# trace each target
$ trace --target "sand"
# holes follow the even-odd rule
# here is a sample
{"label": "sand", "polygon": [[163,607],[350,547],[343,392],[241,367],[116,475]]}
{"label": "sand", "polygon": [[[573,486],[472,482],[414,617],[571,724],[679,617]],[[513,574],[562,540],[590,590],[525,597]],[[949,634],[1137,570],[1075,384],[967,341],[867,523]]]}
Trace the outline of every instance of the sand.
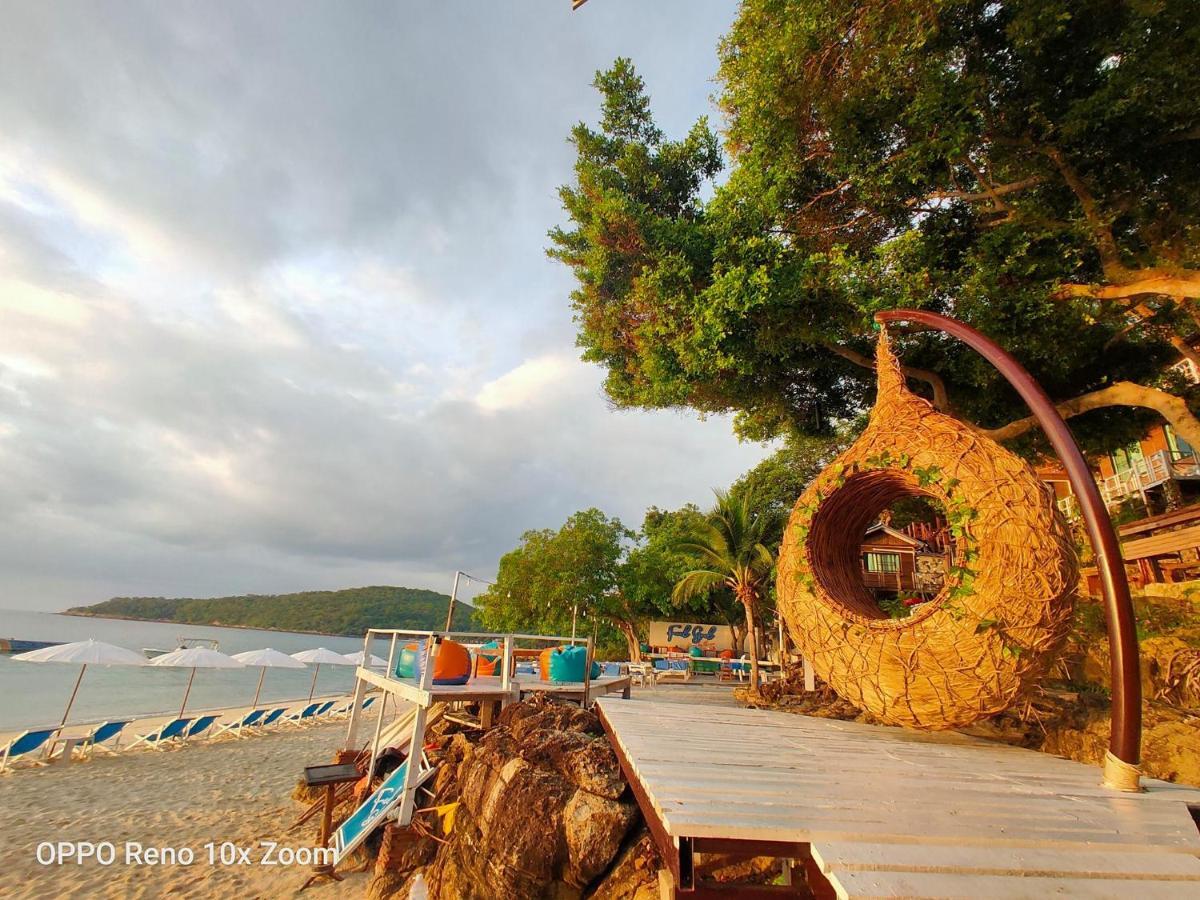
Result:
{"label": "sand", "polygon": [[[289,798],[304,766],[328,762],[345,737],[347,723],[343,720],[235,740],[203,742],[172,751],[144,751],[19,771],[0,778],[0,898],[45,898],[84,894],[102,897],[276,898],[295,895],[310,873],[308,866],[262,865],[263,839],[291,848],[314,846],[318,824],[315,818],[291,834],[284,833],[303,808]],[[112,843],[117,860],[105,867],[93,861],[43,865],[37,859],[39,843],[56,841]],[[708,705],[733,705],[730,685],[694,684],[634,689],[634,698]],[[345,873],[344,882],[322,881],[303,896],[316,898],[364,897],[370,873]],[[196,856],[192,864],[149,863],[147,852],[125,859],[136,843],[145,847],[190,848]],[[250,851],[250,864],[210,865],[206,845],[226,842]],[[135,733],[144,733],[154,722],[143,719]]]}
{"label": "sand", "polygon": [[[0,834],[0,896],[7,898],[56,897],[81,894],[106,897],[280,897],[294,894],[311,872],[306,865],[263,865],[261,840],[272,840],[291,848],[315,845],[317,822],[315,818],[291,834],[283,833],[303,809],[288,797],[304,766],[328,762],[347,734],[344,720],[234,740],[224,739],[171,751],[140,751],[114,757],[98,756],[91,761],[24,770],[0,777]],[[95,862],[42,865],[36,857],[39,843],[61,841],[111,842],[117,855],[114,864],[103,866]],[[351,874],[341,883],[322,882],[304,894],[313,897],[363,897],[368,876]],[[144,851],[139,862],[133,844],[149,847],[190,848],[196,856],[192,865],[153,864]],[[219,861],[221,843],[228,842],[250,850],[250,864],[210,865],[205,845],[212,842]]]}

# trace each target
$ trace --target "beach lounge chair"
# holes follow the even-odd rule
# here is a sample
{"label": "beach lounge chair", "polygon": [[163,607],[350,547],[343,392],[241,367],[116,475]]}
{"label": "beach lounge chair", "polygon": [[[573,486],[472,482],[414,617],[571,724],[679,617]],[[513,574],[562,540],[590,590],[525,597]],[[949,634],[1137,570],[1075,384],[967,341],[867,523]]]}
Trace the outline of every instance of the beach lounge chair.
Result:
{"label": "beach lounge chair", "polygon": [[292,715],[286,716],[281,720],[284,724],[294,724],[292,725],[306,724],[311,721],[316,711],[320,707],[321,703],[312,703],[299,712]]}
{"label": "beach lounge chair", "polygon": [[189,718],[178,718],[165,724],[155,731],[140,736],[125,748],[126,753],[142,744],[146,744],[155,749],[164,749],[171,743],[181,740],[185,730],[193,720]]}
{"label": "beach lounge chair", "polygon": [[106,721],[94,727],[90,734],[84,737],[76,746],[82,758],[87,759],[92,757],[97,749],[112,754],[117,753],[124,728],[131,723],[129,719],[120,721]]}
{"label": "beach lounge chair", "polygon": [[201,736],[216,722],[219,717],[218,715],[206,715],[195,719],[182,738],[185,740],[190,740]]}
{"label": "beach lounge chair", "polygon": [[10,762],[18,757],[25,756],[43,747],[61,729],[55,728],[36,730],[28,730],[13,738],[7,745],[0,749],[0,774],[9,770]]}
{"label": "beach lounge chair", "polygon": [[223,724],[213,734],[210,739],[214,740],[229,732],[233,732],[234,737],[240,736],[243,729],[256,726],[267,712],[266,708],[257,708],[249,711],[234,721]]}
{"label": "beach lounge chair", "polygon": [[259,728],[265,728],[274,724],[286,713],[288,707],[280,707],[272,710],[254,727]]}
{"label": "beach lounge chair", "polygon": [[331,700],[322,704],[313,715],[314,718],[325,716],[329,711],[336,701]]}

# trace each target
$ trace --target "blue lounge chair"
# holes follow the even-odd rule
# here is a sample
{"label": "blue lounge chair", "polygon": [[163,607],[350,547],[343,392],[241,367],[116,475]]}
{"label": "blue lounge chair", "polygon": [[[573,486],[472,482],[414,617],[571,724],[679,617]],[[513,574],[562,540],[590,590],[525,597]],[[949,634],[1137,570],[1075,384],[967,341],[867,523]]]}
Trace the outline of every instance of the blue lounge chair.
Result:
{"label": "blue lounge chair", "polygon": [[256,726],[267,712],[266,708],[256,708],[248,712],[240,718],[223,725],[212,735],[211,740],[232,731],[234,736],[240,737],[242,730]]}
{"label": "blue lounge chair", "polygon": [[336,701],[331,700],[322,704],[313,715],[314,718],[321,717],[327,714]]}
{"label": "blue lounge chair", "polygon": [[0,752],[0,773],[8,771],[10,762],[17,757],[24,756],[41,748],[61,729],[58,728],[37,730],[28,730],[13,738]]}
{"label": "blue lounge chair", "polygon": [[288,724],[300,725],[310,722],[316,711],[322,705],[319,703],[312,703],[299,712],[284,718],[283,721]]}
{"label": "blue lounge chair", "polygon": [[138,737],[135,741],[126,747],[126,752],[144,743],[155,749],[164,749],[169,743],[181,740],[188,725],[192,722],[192,718],[177,718],[162,726],[155,731]]}
{"label": "blue lounge chair", "polygon": [[365,699],[362,705],[362,709],[365,710],[372,705],[376,701],[376,697],[372,696]]}
{"label": "blue lounge chair", "polygon": [[[113,754],[118,751],[120,742],[124,728],[131,723],[128,719],[121,721],[106,721],[94,727],[91,733],[86,736],[76,747],[84,758],[91,758],[97,749]],[[103,746],[111,741],[108,746]]]}
{"label": "blue lounge chair", "polygon": [[201,736],[220,717],[217,715],[205,715],[195,720],[187,730],[184,736],[184,740],[190,740]]}
{"label": "blue lounge chair", "polygon": [[265,728],[277,722],[286,711],[288,707],[280,707],[272,710],[260,721],[256,727],[261,728]]}

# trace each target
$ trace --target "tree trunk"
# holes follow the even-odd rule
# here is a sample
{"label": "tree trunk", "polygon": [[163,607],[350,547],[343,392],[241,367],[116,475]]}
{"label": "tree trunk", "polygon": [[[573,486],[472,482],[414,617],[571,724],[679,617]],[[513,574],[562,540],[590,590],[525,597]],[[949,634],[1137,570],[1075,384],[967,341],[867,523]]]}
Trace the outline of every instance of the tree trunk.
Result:
{"label": "tree trunk", "polygon": [[[1183,399],[1161,390],[1122,380],[1110,386],[1057,404],[1056,409],[1066,419],[1095,409],[1116,406],[1140,407],[1157,411],[1183,439],[1193,446],[1200,446],[1200,421],[1192,413]],[[1029,416],[995,429],[981,431],[984,435],[1001,442],[1015,438],[1033,429],[1037,424],[1035,417]]]}
{"label": "tree trunk", "polygon": [[750,669],[750,687],[753,692],[758,693],[760,681],[758,662],[758,645],[754,621],[753,600],[748,597],[742,600],[745,609],[747,633],[749,641]]}
{"label": "tree trunk", "polygon": [[616,624],[626,640],[629,651],[629,660],[636,663],[641,662],[640,640],[639,640],[634,623],[623,620],[617,620]]}

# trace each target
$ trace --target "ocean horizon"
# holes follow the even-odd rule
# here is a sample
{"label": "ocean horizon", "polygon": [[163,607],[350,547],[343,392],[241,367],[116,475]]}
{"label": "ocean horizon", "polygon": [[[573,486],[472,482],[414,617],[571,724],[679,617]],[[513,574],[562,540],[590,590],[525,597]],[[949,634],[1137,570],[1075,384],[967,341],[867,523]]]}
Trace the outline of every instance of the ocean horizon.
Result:
{"label": "ocean horizon", "polygon": [[[182,638],[216,640],[222,652],[230,654],[269,646],[286,654],[321,646],[342,654],[363,649],[360,637],[72,615],[22,610],[0,610],[0,638],[68,642],[92,638],[138,651],[148,648],[172,650]],[[189,669],[89,666],[71,713],[70,722],[95,722],[110,718],[176,713],[186,687]],[[79,671],[79,666],[50,663],[43,664],[14,661],[10,654],[0,654],[0,731],[9,731],[58,724]],[[190,710],[250,704],[261,669],[249,667],[241,670],[198,670],[187,704]],[[312,678],[312,666],[303,670],[268,669],[259,703],[307,698]],[[348,692],[353,689],[353,665],[320,667],[316,693]]]}

